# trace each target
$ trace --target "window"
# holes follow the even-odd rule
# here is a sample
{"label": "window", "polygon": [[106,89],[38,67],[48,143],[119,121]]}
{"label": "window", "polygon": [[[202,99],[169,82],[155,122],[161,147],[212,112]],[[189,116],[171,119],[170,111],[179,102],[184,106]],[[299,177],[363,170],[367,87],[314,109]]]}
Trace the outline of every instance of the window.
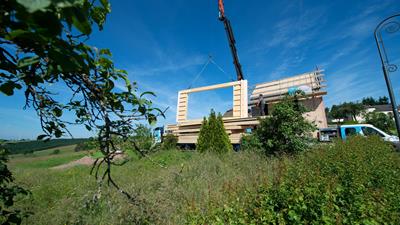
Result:
{"label": "window", "polygon": [[356,128],[345,128],[345,135],[347,136],[356,135],[357,133]]}
{"label": "window", "polygon": [[362,127],[362,130],[365,136],[368,136],[377,135],[381,137],[384,137],[384,135],[375,129],[370,127]]}

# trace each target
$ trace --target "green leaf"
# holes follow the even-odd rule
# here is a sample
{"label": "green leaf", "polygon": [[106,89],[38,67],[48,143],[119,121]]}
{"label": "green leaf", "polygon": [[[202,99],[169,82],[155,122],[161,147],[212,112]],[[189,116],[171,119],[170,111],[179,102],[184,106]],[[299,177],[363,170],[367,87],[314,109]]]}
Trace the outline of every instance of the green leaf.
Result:
{"label": "green leaf", "polygon": [[57,107],[53,109],[53,112],[56,117],[61,117],[63,113],[61,109],[58,107]]}
{"label": "green leaf", "polygon": [[55,4],[57,8],[63,8],[70,7],[78,5],[81,5],[85,2],[82,0],[52,0],[53,4]]}
{"label": "green leaf", "polygon": [[10,96],[14,94],[14,88],[20,89],[23,87],[19,84],[11,81],[9,81],[1,85],[0,86],[0,92],[3,92],[5,95]]}
{"label": "green leaf", "polygon": [[157,121],[157,120],[156,116],[152,114],[148,114],[147,118],[148,116],[148,123],[152,126],[156,125]]}
{"label": "green leaf", "polygon": [[111,51],[108,49],[100,49],[99,54],[104,55],[112,56]]}
{"label": "green leaf", "polygon": [[57,129],[56,129],[54,133],[57,138],[61,137],[63,133],[61,130]]}
{"label": "green leaf", "polygon": [[40,135],[37,137],[37,140],[42,140],[46,137],[48,137],[48,135],[44,134]]}
{"label": "green leaf", "polygon": [[75,27],[84,34],[89,35],[92,31],[90,23],[88,19],[88,16],[84,13],[82,9],[78,8],[73,8],[72,11],[72,22]]}
{"label": "green leaf", "polygon": [[35,64],[39,62],[40,60],[38,56],[34,56],[30,57],[25,57],[19,60],[18,63],[18,67],[21,68],[29,66],[33,64]]}
{"label": "green leaf", "polygon": [[145,95],[151,95],[155,97],[156,97],[155,93],[150,91],[145,91],[147,92],[144,92],[139,96],[142,97]]}
{"label": "green leaf", "polygon": [[89,131],[93,130],[92,129],[89,125],[85,125],[86,129]]}
{"label": "green leaf", "polygon": [[108,8],[109,7],[109,3],[108,0],[100,0],[100,1],[104,8]]}
{"label": "green leaf", "polygon": [[15,29],[17,30],[12,30],[6,37],[7,40],[11,40],[16,38],[17,37],[29,34],[30,32],[25,30],[19,29]]}
{"label": "green leaf", "polygon": [[51,0],[17,0],[17,2],[25,7],[30,13],[34,12],[38,10],[43,10],[51,4]]}

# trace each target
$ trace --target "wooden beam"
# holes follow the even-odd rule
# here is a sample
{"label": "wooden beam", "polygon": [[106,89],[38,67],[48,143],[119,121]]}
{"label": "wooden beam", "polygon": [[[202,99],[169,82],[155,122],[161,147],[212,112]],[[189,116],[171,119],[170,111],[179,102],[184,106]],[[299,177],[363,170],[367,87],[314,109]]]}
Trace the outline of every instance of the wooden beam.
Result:
{"label": "wooden beam", "polygon": [[219,84],[207,86],[195,88],[183,90],[182,90],[178,93],[186,93],[186,94],[190,93],[206,91],[211,90],[223,88],[231,87],[235,85],[240,84],[240,81],[233,81],[235,82],[231,82]]}

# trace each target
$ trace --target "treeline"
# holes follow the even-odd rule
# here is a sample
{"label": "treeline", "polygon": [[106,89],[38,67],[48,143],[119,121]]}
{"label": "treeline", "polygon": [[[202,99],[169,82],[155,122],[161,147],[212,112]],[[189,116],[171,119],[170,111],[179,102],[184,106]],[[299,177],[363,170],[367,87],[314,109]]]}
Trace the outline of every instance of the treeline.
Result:
{"label": "treeline", "polygon": [[19,142],[7,143],[3,144],[3,147],[7,149],[11,154],[18,154],[31,153],[36,151],[43,150],[51,148],[66,146],[70,145],[77,144],[87,141],[89,139],[83,138],[80,138],[76,139],[55,139],[47,141],[41,141],[37,140],[33,141],[27,141]]}
{"label": "treeline", "polygon": [[387,114],[382,112],[374,111],[370,112],[366,111],[368,106],[385,105],[389,104],[389,100],[385,95],[376,99],[372,97],[368,97],[364,98],[360,101],[352,102],[346,102],[336,105],[334,105],[330,108],[327,107],[325,110],[327,116],[328,122],[332,123],[341,124],[350,124],[362,122],[366,123],[371,124],[384,131],[388,133],[394,133],[395,128],[395,124],[393,116],[391,112]]}

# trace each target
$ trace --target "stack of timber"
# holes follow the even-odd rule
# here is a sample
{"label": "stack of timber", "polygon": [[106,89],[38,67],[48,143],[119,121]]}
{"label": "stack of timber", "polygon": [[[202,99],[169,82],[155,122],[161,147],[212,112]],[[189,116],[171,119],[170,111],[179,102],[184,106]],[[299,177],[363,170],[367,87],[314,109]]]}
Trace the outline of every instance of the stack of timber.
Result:
{"label": "stack of timber", "polygon": [[[173,125],[167,125],[167,133],[172,134],[178,137],[178,143],[183,144],[196,144],[202,122],[202,120],[191,120],[189,121],[181,122],[177,124]],[[240,143],[240,138],[245,132],[247,128],[253,128],[259,124],[259,118],[254,117],[242,118],[234,118],[223,118],[224,124],[225,129],[229,136],[230,140],[232,144],[236,144]]]}
{"label": "stack of timber", "polygon": [[288,78],[283,79],[274,81],[256,84],[254,89],[250,97],[249,106],[254,106],[259,99],[259,95],[262,94],[264,99],[267,103],[271,103],[278,102],[291,90],[301,90],[305,92],[306,96],[310,96],[314,97],[326,95],[328,93],[323,89],[326,87],[324,78],[323,70],[317,70],[312,72],[306,73]]}

